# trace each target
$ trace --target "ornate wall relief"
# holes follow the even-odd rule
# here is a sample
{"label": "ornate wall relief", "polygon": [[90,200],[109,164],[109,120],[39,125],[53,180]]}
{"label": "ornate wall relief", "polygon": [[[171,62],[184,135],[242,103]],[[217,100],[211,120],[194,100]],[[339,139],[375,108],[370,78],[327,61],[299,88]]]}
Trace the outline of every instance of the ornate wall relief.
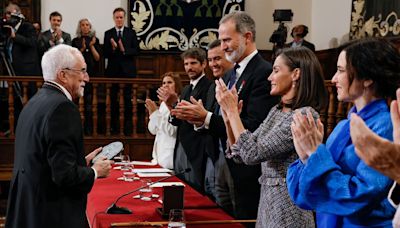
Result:
{"label": "ornate wall relief", "polygon": [[352,9],[351,20],[350,39],[359,39],[365,37],[386,37],[395,36],[399,35],[400,31],[400,20],[398,15],[400,14],[400,1],[396,0],[354,0]]}
{"label": "ornate wall relief", "polygon": [[233,11],[244,11],[244,0],[151,0],[129,0],[130,25],[137,33],[139,39],[141,50],[183,51],[193,47],[200,47],[204,48],[212,41],[218,38],[218,23],[222,16]]}

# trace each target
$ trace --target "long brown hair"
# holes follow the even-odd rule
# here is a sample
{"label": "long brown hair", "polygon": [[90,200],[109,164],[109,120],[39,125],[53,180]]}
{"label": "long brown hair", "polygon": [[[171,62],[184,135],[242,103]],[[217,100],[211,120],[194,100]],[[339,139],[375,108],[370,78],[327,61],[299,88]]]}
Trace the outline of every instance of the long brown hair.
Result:
{"label": "long brown hair", "polygon": [[183,87],[181,81],[180,75],[178,73],[174,72],[167,72],[161,76],[162,81],[165,77],[170,77],[174,80],[175,84],[175,91],[178,95],[178,97],[181,93]]}
{"label": "long brown hair", "polygon": [[294,48],[287,48],[282,50],[279,54],[291,71],[297,68],[301,69],[300,70],[300,77],[295,86],[296,86],[297,90],[295,96],[292,101],[292,109],[296,109],[301,107],[310,106],[319,111],[326,107],[327,101],[327,91],[325,87],[323,73],[320,63],[314,53],[309,49],[305,47],[296,47]]}

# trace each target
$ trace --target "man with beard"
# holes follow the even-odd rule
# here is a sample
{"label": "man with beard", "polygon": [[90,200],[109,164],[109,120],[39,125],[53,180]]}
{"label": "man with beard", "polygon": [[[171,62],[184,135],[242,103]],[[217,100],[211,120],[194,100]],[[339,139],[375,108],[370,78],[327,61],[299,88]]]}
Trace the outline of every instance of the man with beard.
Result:
{"label": "man with beard", "polygon": [[[241,12],[234,12],[223,17],[219,24],[219,39],[221,42],[221,48],[225,53],[226,59],[235,64],[234,68],[226,72],[224,76],[225,83],[231,88],[235,87],[238,93],[239,99],[243,102],[242,111],[240,117],[246,129],[254,132],[266,117],[270,109],[278,102],[278,98],[270,95],[271,86],[267,79],[272,70],[271,64],[264,60],[257,50],[255,42],[255,22],[247,13]],[[261,174],[261,165],[249,166],[242,164],[237,164],[232,160],[226,159],[224,153],[227,147],[226,142],[227,137],[224,122],[219,109],[219,105],[217,104],[213,112],[208,112],[206,116],[202,115],[196,115],[200,118],[193,118],[191,121],[197,125],[201,126],[208,131],[208,133],[217,138],[214,147],[215,156],[220,159],[215,168],[221,170],[216,172],[215,188],[216,202],[238,219],[256,219],[259,199],[260,195],[260,187],[258,180]]]}
{"label": "man with beard", "polygon": [[[228,172],[225,159],[219,159],[218,157],[219,153],[215,153],[214,149],[219,145],[218,141],[218,137],[214,137],[204,129],[204,121],[207,117],[208,111],[210,112],[210,116],[214,112],[217,102],[215,98],[215,83],[212,83],[208,90],[206,104],[204,107],[203,101],[193,99],[192,97],[191,102],[187,101],[182,101],[177,108],[172,111],[177,118],[186,120],[194,124],[196,132],[197,131],[205,132],[204,138],[205,142],[205,149],[204,153],[206,154],[207,158],[205,174],[205,190],[206,194],[213,198],[221,205],[221,201],[220,198],[216,198],[215,189],[215,177],[224,177],[224,175],[219,175],[219,173],[226,171]],[[220,40],[216,39],[208,45],[207,58],[209,67],[213,73],[214,79],[222,78],[227,71],[233,68],[233,63],[228,61],[225,57],[224,51],[220,48],[221,44]],[[228,178],[225,178],[228,184],[232,183],[232,179],[229,174]],[[226,164],[224,166],[220,163]]]}
{"label": "man with beard", "polygon": [[[229,88],[235,87],[238,93],[239,99],[243,101],[242,111],[240,115],[242,121],[246,129],[254,132],[266,117],[270,109],[278,102],[278,98],[270,96],[271,83],[267,80],[267,76],[272,72],[271,64],[264,60],[257,50],[255,41],[256,35],[254,20],[245,12],[234,12],[223,17],[219,24],[219,38],[221,41],[221,47],[224,51],[227,59],[235,64],[234,68],[225,74],[224,79]],[[249,166],[242,164],[237,164],[232,160],[226,158],[226,161],[233,179],[234,188],[229,190],[225,183],[220,184],[219,179],[216,179],[216,191],[226,194],[225,190],[230,193],[234,216],[238,219],[255,219],[257,216],[257,212],[260,193],[260,186],[258,182],[258,178],[261,174],[261,165]],[[224,152],[226,148],[226,137],[225,126],[222,118],[219,114],[215,113],[211,116],[208,126],[210,133],[219,135],[222,149],[220,153]]]}
{"label": "man with beard", "polygon": [[[191,168],[191,172],[186,173],[180,177],[197,190],[204,193],[204,180],[206,156],[201,152],[204,151],[204,144],[200,133],[194,130],[193,123],[175,118],[171,111],[171,119],[170,121],[173,125],[178,126],[177,133],[177,137],[174,154],[174,168],[175,172],[180,172],[187,168]],[[181,100],[190,101],[190,98],[198,100],[199,99],[206,101],[207,96],[207,92],[210,86],[211,82],[206,76],[204,71],[207,64],[205,51],[199,48],[191,48],[180,55],[183,60],[185,70],[190,79],[190,84],[184,87],[181,96]],[[169,101],[172,99],[163,99],[171,108],[173,102]],[[178,103],[176,107],[180,106]]]}

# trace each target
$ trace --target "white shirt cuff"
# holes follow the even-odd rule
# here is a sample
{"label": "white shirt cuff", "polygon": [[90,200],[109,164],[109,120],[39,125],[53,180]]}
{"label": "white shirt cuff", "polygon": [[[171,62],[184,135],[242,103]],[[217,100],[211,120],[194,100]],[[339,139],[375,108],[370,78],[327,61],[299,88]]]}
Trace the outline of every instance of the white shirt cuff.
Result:
{"label": "white shirt cuff", "polygon": [[388,200],[391,205],[395,208],[398,208],[399,205],[394,202],[393,201],[391,197],[395,188],[397,184],[395,181],[390,189],[390,190],[388,194]]}
{"label": "white shirt cuff", "polygon": [[209,127],[211,119],[213,113],[212,112],[208,112],[204,122],[204,125],[205,129],[209,129]]}
{"label": "white shirt cuff", "polygon": [[211,112],[208,112],[204,121],[203,125],[202,125],[198,127],[194,125],[194,130],[197,131],[203,129],[209,129],[209,125],[212,114]]}
{"label": "white shirt cuff", "polygon": [[96,180],[98,176],[97,171],[92,167],[91,167],[93,170],[95,175],[94,176],[94,180]]}

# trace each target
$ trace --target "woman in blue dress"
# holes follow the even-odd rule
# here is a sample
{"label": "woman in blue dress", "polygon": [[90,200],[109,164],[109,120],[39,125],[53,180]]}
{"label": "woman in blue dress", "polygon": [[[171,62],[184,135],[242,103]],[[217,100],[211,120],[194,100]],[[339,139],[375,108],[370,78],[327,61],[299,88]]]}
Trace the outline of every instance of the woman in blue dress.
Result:
{"label": "woman in blue dress", "polygon": [[322,143],[323,137],[323,126],[320,120],[315,122],[309,113],[306,117],[300,113],[295,113],[292,124],[292,132],[296,151],[300,159],[291,164],[288,170],[287,181],[290,196],[295,203],[302,208],[315,210],[317,215],[317,227],[392,227],[392,219],[395,211],[386,198],[393,181],[366,165],[356,154],[350,136],[349,126],[351,113],[355,113],[363,119],[369,128],[381,137],[392,140],[392,125],[388,108],[385,98],[394,96],[400,80],[400,56],[398,50],[387,41],[375,38],[353,42],[345,46],[338,57],[337,66],[337,71],[331,81],[336,84],[338,101],[351,102],[355,105],[349,110],[348,119],[339,122],[327,140],[326,144]]}

